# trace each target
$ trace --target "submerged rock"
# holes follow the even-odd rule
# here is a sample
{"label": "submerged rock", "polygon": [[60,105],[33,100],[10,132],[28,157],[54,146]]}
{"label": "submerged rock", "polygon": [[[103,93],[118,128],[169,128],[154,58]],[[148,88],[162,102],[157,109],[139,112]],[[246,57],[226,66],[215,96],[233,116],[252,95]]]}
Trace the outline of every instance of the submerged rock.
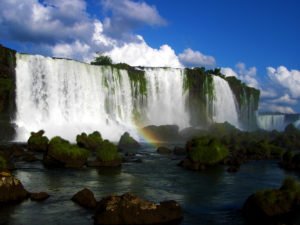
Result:
{"label": "submerged rock", "polygon": [[297,224],[292,222],[297,218],[298,218],[300,206],[300,183],[292,178],[286,178],[283,183],[280,189],[274,189],[259,191],[249,197],[246,201],[244,205],[242,210],[244,215],[248,220],[254,224]]}
{"label": "submerged rock", "polygon": [[33,201],[43,201],[50,197],[50,195],[48,193],[44,192],[39,192],[37,193],[30,193],[30,199]]}
{"label": "submerged rock", "polygon": [[125,194],[120,196],[111,196],[104,198],[98,203],[94,219],[95,224],[98,225],[107,224],[105,225],[118,224],[179,224],[179,223],[183,217],[182,210],[180,206],[177,202],[173,201],[165,201],[158,204],[142,199],[130,193]]}
{"label": "submerged rock", "polygon": [[3,203],[13,203],[22,201],[28,198],[29,197],[29,193],[25,190],[22,184],[18,179],[13,176],[8,172],[1,172],[0,175],[0,204]]}
{"label": "submerged rock", "polygon": [[95,208],[97,204],[97,202],[92,191],[86,188],[84,188],[84,189],[78,192],[73,196],[71,200],[77,203],[83,207],[88,208]]}
{"label": "submerged rock", "polygon": [[68,141],[63,139],[59,137],[55,137],[50,140],[49,144],[48,151],[44,154],[43,163],[48,166],[55,166],[75,168],[79,168],[83,167],[86,163],[87,159],[89,155],[89,151],[85,149],[81,148],[76,145],[71,145]]}
{"label": "submerged rock", "polygon": [[48,151],[47,150],[49,139],[45,136],[44,135],[45,132],[42,130],[41,130],[37,132],[31,132],[31,134],[30,139],[29,137],[27,144],[28,142],[28,149],[32,151],[44,152]]}
{"label": "submerged rock", "polygon": [[119,141],[118,146],[119,150],[124,151],[133,149],[137,149],[141,147],[139,143],[133,138],[132,138],[128,132],[125,132],[121,137]]}

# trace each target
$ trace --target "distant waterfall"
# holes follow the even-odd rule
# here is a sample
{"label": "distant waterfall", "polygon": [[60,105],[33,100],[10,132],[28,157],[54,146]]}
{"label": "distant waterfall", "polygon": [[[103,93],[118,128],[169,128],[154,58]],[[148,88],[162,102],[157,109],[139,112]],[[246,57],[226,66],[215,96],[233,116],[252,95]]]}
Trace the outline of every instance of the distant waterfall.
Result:
{"label": "distant waterfall", "polygon": [[239,121],[238,114],[237,105],[235,101],[235,97],[227,82],[223,79],[217,76],[213,77],[214,88],[213,109],[213,121],[219,123],[224,122],[228,122],[233,125],[237,127],[239,127]]}
{"label": "distant waterfall", "polygon": [[276,130],[280,131],[284,130],[284,129],[286,125],[285,119],[285,115],[258,115],[257,117],[257,121],[258,127],[264,130],[273,131],[271,130]]}

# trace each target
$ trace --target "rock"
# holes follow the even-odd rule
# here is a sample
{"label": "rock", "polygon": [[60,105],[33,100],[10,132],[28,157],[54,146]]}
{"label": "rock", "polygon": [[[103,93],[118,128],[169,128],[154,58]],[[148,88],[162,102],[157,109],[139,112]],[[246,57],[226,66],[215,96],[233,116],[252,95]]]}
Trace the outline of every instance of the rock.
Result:
{"label": "rock", "polygon": [[182,138],[179,133],[179,127],[176,125],[166,125],[156,126],[153,125],[145,127],[142,130],[142,132],[146,133],[152,137],[156,137],[155,138],[157,142],[164,141],[178,141],[182,139]]}
{"label": "rock", "polygon": [[82,135],[77,135],[76,140],[77,144],[79,147],[94,151],[100,146],[101,146],[103,140],[101,135],[98,131],[94,131],[94,132],[88,135],[85,133],[80,134]]}
{"label": "rock", "polygon": [[230,166],[227,168],[227,172],[231,173],[235,173],[238,172],[239,168],[239,166]]}
{"label": "rock", "polygon": [[88,167],[117,167],[121,166],[122,160],[120,159],[114,159],[116,160],[104,161],[96,160],[92,161],[88,161],[87,164]]}
{"label": "rock", "polygon": [[41,130],[37,132],[31,132],[31,134],[30,139],[29,137],[27,144],[28,142],[28,150],[40,152],[46,152],[47,150],[49,139],[45,136],[43,136],[45,131]]}
{"label": "rock", "polygon": [[78,192],[73,196],[71,200],[77,203],[83,207],[88,208],[96,208],[97,202],[92,191],[86,188],[84,188],[84,189]]}
{"label": "rock", "polygon": [[291,224],[289,222],[299,215],[300,199],[300,183],[296,181],[292,178],[286,178],[283,183],[280,189],[274,189],[259,191],[249,197],[246,201],[244,205],[242,210],[243,214],[248,220],[254,224],[271,224],[276,222],[276,224]]}
{"label": "rock", "polygon": [[177,202],[173,201],[165,201],[158,204],[142,199],[130,193],[125,194],[120,196],[111,196],[104,198],[98,203],[96,211],[94,218],[94,225],[100,225],[104,224],[108,225],[113,224],[179,224],[179,223],[183,217],[182,210],[180,206]]}
{"label": "rock", "polygon": [[7,172],[3,172],[3,170],[0,174],[0,204],[3,203],[13,203],[22,201],[28,198],[29,194],[28,193],[24,188],[21,182],[16,178],[9,173]]}
{"label": "rock", "polygon": [[166,147],[160,146],[162,147],[158,147],[157,152],[157,153],[162,154],[171,154],[172,152],[172,150]]}
{"label": "rock", "polygon": [[43,201],[50,197],[50,195],[48,193],[44,192],[40,192],[38,193],[30,193],[30,199],[33,201]]}
{"label": "rock", "polygon": [[24,161],[29,162],[34,162],[39,160],[35,157],[36,156],[31,153],[28,153],[28,151],[22,158]]}
{"label": "rock", "polygon": [[117,147],[112,143],[107,140],[104,140],[101,145],[101,146],[97,148],[96,152],[97,160],[93,162],[94,166],[107,167],[113,167],[120,166],[122,162],[121,156],[119,154]]}
{"label": "rock", "polygon": [[133,149],[137,149],[141,147],[139,143],[133,138],[132,138],[128,132],[125,132],[121,137],[118,144],[118,147],[120,151],[124,151]]}
{"label": "rock", "polygon": [[176,155],[185,155],[187,153],[185,149],[186,148],[178,147],[176,146],[173,150],[173,154]]}
{"label": "rock", "polygon": [[85,149],[81,148],[76,145],[71,145],[68,141],[63,139],[59,137],[55,137],[50,140],[47,152],[44,153],[43,162],[46,166],[62,167],[73,168],[79,168],[83,167],[86,163],[89,155],[89,151]]}

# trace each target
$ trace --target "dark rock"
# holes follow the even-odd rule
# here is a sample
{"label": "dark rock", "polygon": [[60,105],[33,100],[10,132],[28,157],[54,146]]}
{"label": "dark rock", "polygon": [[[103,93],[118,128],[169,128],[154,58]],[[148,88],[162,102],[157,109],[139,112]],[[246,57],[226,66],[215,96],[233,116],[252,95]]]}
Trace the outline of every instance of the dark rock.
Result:
{"label": "dark rock", "polygon": [[44,192],[41,192],[37,193],[30,193],[30,199],[33,201],[43,201],[50,197],[48,193]]}
{"label": "dark rock", "polygon": [[294,218],[298,216],[300,207],[300,183],[296,181],[292,178],[286,178],[283,183],[280,189],[274,189],[259,191],[249,197],[246,201],[243,207],[242,211],[244,216],[253,224],[296,224],[291,222]]}
{"label": "dark rock", "polygon": [[28,192],[25,190],[22,184],[18,179],[13,176],[8,172],[0,172],[0,204],[5,203],[13,203],[22,201],[28,198],[29,196]]}
{"label": "dark rock", "polygon": [[182,138],[179,134],[179,127],[176,125],[168,125],[156,126],[152,125],[150,126],[144,127],[142,130],[142,132],[144,132],[156,138],[156,141],[160,142],[161,141],[178,141],[182,139]]}
{"label": "dark rock", "polygon": [[230,166],[229,168],[228,166],[227,172],[231,173],[235,173],[238,172],[239,168],[239,166]]}
{"label": "dark rock", "polygon": [[92,191],[86,188],[84,188],[84,189],[78,192],[73,196],[71,200],[77,203],[83,207],[88,208],[95,208],[97,204],[97,202]]}
{"label": "dark rock", "polygon": [[24,161],[29,162],[34,162],[39,160],[35,157],[35,155],[31,153],[26,153],[22,158]]}
{"label": "dark rock", "polygon": [[96,152],[97,160],[92,163],[96,166],[103,167],[116,167],[121,165],[122,161],[122,159],[120,155],[116,146],[112,143],[107,140],[104,140],[99,148],[97,148]]}
{"label": "dark rock", "polygon": [[185,149],[186,148],[178,147],[176,146],[173,151],[173,154],[176,155],[185,155],[187,153]]}
{"label": "dark rock", "polygon": [[28,150],[40,152],[46,152],[47,150],[49,140],[45,135],[44,137],[44,132],[45,131],[41,130],[37,132],[31,132],[31,134],[30,139],[29,137],[27,144],[28,142]]}
{"label": "dark rock", "polygon": [[76,145],[71,144],[67,141],[59,137],[55,137],[50,140],[47,152],[44,153],[43,162],[46,166],[57,167],[77,168],[81,168],[82,167],[86,164],[88,156],[89,156],[89,151],[81,148]]}
{"label": "dark rock", "polygon": [[172,152],[172,150],[166,147],[160,146],[162,147],[158,147],[157,152],[157,153],[162,154],[171,154]]}
{"label": "dark rock", "polygon": [[124,151],[133,149],[137,149],[141,147],[139,143],[133,138],[132,138],[128,132],[125,132],[121,137],[119,141],[118,146],[119,150]]}
{"label": "dark rock", "polygon": [[95,161],[88,161],[87,164],[88,167],[117,167],[121,166],[122,160],[120,159],[122,158],[118,159],[107,161],[93,160]]}
{"label": "dark rock", "polygon": [[104,224],[108,225],[113,224],[150,224],[179,224],[183,216],[181,207],[177,202],[173,201],[165,201],[158,204],[142,199],[130,193],[125,194],[120,196],[111,196],[104,198],[98,203],[96,211],[94,218],[94,222],[96,225],[100,225]]}

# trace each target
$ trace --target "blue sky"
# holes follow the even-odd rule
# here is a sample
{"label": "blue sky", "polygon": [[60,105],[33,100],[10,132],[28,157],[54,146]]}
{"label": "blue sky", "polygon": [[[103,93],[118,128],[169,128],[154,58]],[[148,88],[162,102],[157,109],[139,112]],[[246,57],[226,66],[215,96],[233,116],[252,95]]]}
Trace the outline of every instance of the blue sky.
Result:
{"label": "blue sky", "polygon": [[292,112],[300,112],[300,59],[298,55],[300,51],[300,12],[300,2],[296,0],[205,0],[174,1],[152,0],[139,1],[133,0],[43,0],[0,0],[0,43],[19,51],[71,58],[87,61],[91,60],[97,52],[110,55],[115,62],[123,61],[133,65],[166,66],[178,67],[183,66],[195,66],[220,67],[226,75],[234,75],[249,85],[258,88],[262,91],[261,111]]}

